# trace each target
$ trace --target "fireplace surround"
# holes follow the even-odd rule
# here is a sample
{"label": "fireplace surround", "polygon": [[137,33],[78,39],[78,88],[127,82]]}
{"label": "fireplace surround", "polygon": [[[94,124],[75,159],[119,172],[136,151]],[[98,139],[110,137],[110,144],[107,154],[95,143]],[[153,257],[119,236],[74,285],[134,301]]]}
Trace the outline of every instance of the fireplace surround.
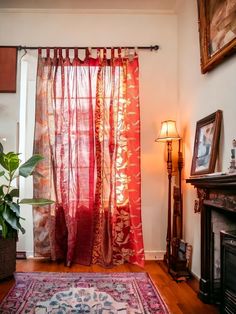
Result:
{"label": "fireplace surround", "polygon": [[221,233],[222,231],[235,233],[236,227],[236,174],[228,174],[220,175],[213,174],[197,177],[192,177],[186,180],[186,182],[192,184],[197,190],[197,199],[194,205],[194,211],[201,213],[201,275],[199,287],[199,298],[206,303],[222,303],[222,292],[223,288],[222,279],[226,275],[222,274],[223,269],[222,264],[222,248]]}

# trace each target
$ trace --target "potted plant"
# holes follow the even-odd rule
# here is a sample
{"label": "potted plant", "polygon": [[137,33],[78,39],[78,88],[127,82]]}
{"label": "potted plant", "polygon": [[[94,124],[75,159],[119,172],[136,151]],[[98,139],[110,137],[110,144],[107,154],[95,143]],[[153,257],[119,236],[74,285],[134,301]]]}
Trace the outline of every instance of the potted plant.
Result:
{"label": "potted plant", "polygon": [[32,174],[36,166],[43,158],[41,155],[34,155],[21,165],[19,154],[12,152],[4,153],[2,144],[0,142],[0,179],[2,183],[0,186],[0,279],[2,279],[11,276],[15,270],[16,262],[16,246],[17,234],[19,230],[23,233],[25,233],[25,231],[21,224],[22,217],[20,215],[20,208],[21,204],[40,205],[40,206],[54,203],[53,201],[46,199],[19,199],[19,188],[13,187],[13,182],[20,176],[26,178]]}

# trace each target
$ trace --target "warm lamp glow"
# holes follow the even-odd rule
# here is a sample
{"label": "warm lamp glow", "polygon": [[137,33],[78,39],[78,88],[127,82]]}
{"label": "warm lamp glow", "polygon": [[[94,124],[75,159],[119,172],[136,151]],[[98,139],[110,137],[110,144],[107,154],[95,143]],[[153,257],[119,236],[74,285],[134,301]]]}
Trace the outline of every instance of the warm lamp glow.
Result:
{"label": "warm lamp glow", "polygon": [[176,126],[176,122],[172,120],[166,120],[161,123],[161,129],[160,133],[158,137],[155,141],[169,141],[176,140],[180,139],[180,137],[177,131]]}

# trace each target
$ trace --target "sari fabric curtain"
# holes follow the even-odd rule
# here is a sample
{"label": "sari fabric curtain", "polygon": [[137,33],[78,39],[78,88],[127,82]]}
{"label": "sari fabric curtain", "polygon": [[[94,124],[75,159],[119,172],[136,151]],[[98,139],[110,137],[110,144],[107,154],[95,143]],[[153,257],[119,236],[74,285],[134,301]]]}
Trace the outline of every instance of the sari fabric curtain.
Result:
{"label": "sari fabric curtain", "polygon": [[97,51],[97,57],[92,57],[87,50],[84,61],[78,59],[78,49],[74,50],[73,61],[69,57],[69,50],[64,51],[55,48],[53,57],[51,52],[48,48],[43,58],[40,50],[38,60],[34,153],[40,153],[45,157],[38,169],[43,176],[34,176],[34,194],[55,199],[55,205],[48,207],[34,207],[34,233],[35,255],[49,257],[55,260],[65,260],[68,266],[73,262],[84,264],[98,263],[106,267],[122,263],[126,261],[143,266],[144,262],[143,240],[141,219],[140,128],[138,80],[139,71],[137,54],[126,57],[123,51],[108,51],[102,49]]}

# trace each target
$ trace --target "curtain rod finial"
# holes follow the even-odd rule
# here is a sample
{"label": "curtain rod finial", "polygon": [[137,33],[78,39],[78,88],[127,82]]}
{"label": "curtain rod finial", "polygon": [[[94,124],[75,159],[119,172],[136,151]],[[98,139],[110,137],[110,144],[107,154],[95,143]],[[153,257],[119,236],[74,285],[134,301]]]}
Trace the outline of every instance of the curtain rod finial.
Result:
{"label": "curtain rod finial", "polygon": [[150,49],[151,51],[155,50],[156,52],[159,48],[159,45],[153,45],[155,46],[151,46]]}

